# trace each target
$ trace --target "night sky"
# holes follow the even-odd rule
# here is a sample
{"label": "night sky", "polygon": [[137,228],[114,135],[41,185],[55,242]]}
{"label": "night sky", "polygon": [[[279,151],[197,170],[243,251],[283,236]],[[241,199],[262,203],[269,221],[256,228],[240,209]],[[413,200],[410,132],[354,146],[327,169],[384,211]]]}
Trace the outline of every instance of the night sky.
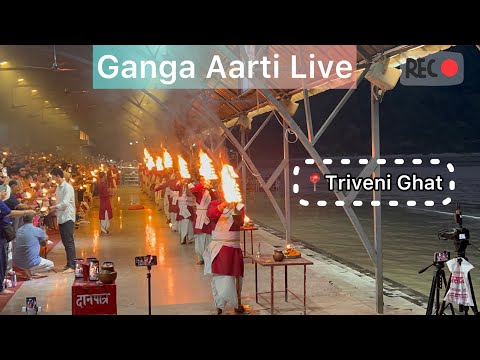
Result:
{"label": "night sky", "polygon": [[[473,45],[460,45],[448,50],[463,53],[465,66],[464,81],[461,85],[442,87],[406,87],[398,83],[394,89],[386,93],[380,106],[381,151],[382,155],[401,154],[457,153],[480,152],[480,122],[478,116],[480,112],[480,51]],[[364,79],[357,89],[317,143],[316,148],[321,156],[365,155],[371,153],[370,102],[370,83]],[[273,118],[251,147],[251,152],[258,160],[279,159],[283,156],[281,128],[278,122]],[[314,128],[317,132],[347,90],[330,90],[310,98]],[[306,153],[299,141],[290,147],[290,157],[304,157]],[[306,134],[303,100],[294,118]],[[251,135],[263,122],[259,120],[266,115],[254,119]]]}

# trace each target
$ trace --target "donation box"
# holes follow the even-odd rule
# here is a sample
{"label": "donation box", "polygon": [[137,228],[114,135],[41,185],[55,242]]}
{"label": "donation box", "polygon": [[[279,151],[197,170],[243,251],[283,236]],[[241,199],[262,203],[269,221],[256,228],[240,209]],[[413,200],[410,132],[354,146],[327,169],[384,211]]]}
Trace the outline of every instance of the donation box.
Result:
{"label": "donation box", "polygon": [[117,315],[116,290],[116,284],[104,284],[99,282],[89,281],[83,281],[83,279],[76,279],[72,286],[72,315]]}

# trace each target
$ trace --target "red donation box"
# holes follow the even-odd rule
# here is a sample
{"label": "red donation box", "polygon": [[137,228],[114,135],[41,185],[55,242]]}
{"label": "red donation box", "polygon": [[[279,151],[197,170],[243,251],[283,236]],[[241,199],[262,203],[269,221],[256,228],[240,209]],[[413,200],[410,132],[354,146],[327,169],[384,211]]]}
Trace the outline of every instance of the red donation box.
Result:
{"label": "red donation box", "polygon": [[74,281],[72,288],[72,315],[117,315],[116,288],[116,284],[103,284],[99,282],[87,281],[83,281],[81,278]]}

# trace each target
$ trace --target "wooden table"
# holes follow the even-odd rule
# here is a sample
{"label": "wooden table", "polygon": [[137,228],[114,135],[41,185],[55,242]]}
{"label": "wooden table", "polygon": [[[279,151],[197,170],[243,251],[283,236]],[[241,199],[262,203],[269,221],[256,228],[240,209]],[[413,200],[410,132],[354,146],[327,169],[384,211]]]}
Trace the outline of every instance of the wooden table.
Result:
{"label": "wooden table", "polygon": [[[280,262],[274,262],[273,255],[260,255],[259,257],[252,255],[247,255],[255,264],[255,285],[256,303],[258,303],[258,297],[261,296],[267,302],[269,301],[261,295],[269,292],[258,292],[258,286],[257,265],[266,266],[270,267],[271,271],[270,290],[270,309],[272,316],[274,313],[274,294],[276,291],[274,289],[274,268],[280,266],[284,266],[285,270],[285,274],[284,278],[285,284],[285,289],[277,291],[278,292],[285,292],[285,302],[288,302],[288,293],[292,294],[296,298],[301,301],[303,300],[304,314],[306,314],[306,266],[314,263],[301,257],[293,259],[285,259]],[[296,295],[288,286],[288,266],[303,266],[304,270],[303,283],[303,299]]]}
{"label": "wooden table", "polygon": [[251,252],[251,255],[254,255],[254,246],[253,235],[253,231],[258,230],[258,228],[254,226],[243,226],[239,228],[241,229],[239,230],[243,231],[243,240],[244,250],[243,248],[244,257],[247,257],[248,254],[246,250],[246,232],[249,231],[250,231]]}

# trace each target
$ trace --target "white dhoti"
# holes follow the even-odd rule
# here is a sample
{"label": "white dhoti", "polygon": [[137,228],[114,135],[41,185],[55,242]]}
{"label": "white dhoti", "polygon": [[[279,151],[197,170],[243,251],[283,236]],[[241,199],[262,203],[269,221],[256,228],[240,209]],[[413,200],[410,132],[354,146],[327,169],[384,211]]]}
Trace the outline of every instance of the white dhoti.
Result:
{"label": "white dhoti", "polygon": [[167,194],[166,193],[163,199],[163,209],[164,213],[168,220],[170,219],[169,207],[169,203]]}
{"label": "white dhoti", "polygon": [[213,296],[216,308],[223,309],[227,303],[231,304],[234,308],[238,308],[239,306],[238,294],[241,293],[242,283],[242,278],[238,277],[222,275],[213,275],[211,284]]}
{"label": "white dhoti", "polygon": [[[171,230],[176,232],[178,229],[177,221],[176,219],[177,213],[173,212],[170,212],[170,221],[172,225],[171,228]],[[179,196],[179,191],[171,191],[172,195],[172,205],[177,205],[178,200]]]}
{"label": "white dhoti", "polygon": [[101,230],[102,233],[108,233],[110,225],[109,214],[108,216],[108,212],[106,209],[105,214],[105,218],[104,220],[100,220]]}
{"label": "white dhoti", "polygon": [[172,212],[169,214],[170,216],[171,230],[175,232],[177,232],[178,228],[178,224],[176,218],[177,213]]}
{"label": "white dhoti", "polygon": [[184,191],[181,197],[178,198],[179,215],[183,217],[183,219],[178,221],[178,230],[180,234],[180,240],[181,244],[185,244],[186,242],[190,242],[193,238],[193,224],[190,218],[192,215],[188,208],[189,206],[193,206],[192,200],[188,197]]}
{"label": "white dhoti", "polygon": [[223,246],[236,248],[240,248],[240,233],[237,231],[229,231],[233,223],[233,217],[221,215],[212,234],[212,240],[207,247],[203,255],[204,261],[204,275],[212,274],[211,288],[216,308],[223,309],[227,303],[231,304],[235,309],[239,308],[243,280],[241,276],[220,275],[212,272],[212,264],[214,260],[219,253]]}
{"label": "white dhoti", "polygon": [[191,241],[193,237],[193,224],[191,220],[189,219],[183,219],[177,222],[177,226],[180,236],[180,241],[183,245],[184,244]]}
{"label": "white dhoti", "polygon": [[211,241],[211,235],[209,234],[203,233],[199,233],[194,235],[195,245],[195,251],[198,257],[199,262],[200,261],[204,261],[203,256],[204,253]]}

